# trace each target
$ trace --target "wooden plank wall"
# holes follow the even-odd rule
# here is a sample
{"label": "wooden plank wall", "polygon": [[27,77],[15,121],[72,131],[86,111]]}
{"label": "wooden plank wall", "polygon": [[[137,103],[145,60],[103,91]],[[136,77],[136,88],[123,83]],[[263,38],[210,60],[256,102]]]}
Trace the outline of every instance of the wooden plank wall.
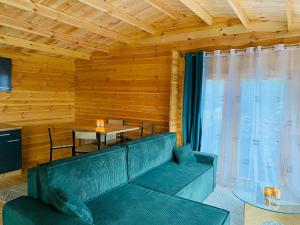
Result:
{"label": "wooden plank wall", "polygon": [[137,54],[130,53],[118,55],[100,56],[94,56],[92,62],[78,61],[76,63],[77,71],[75,97],[75,114],[76,122],[83,124],[94,125],[96,119],[119,118],[123,119],[130,124],[138,125],[143,121],[153,121],[155,125],[155,133],[168,131],[169,127],[170,82],[171,66],[171,51],[160,52]]}
{"label": "wooden plank wall", "polygon": [[[49,140],[47,130],[48,125],[55,126],[59,124],[69,123],[74,121],[74,62],[45,56],[28,54],[26,55],[1,49],[0,56],[10,58],[12,58],[13,70],[12,78],[13,80],[13,88],[10,93],[0,92],[0,123],[10,123],[14,125],[18,125],[23,127],[23,169],[27,168],[43,162],[48,161],[49,155]],[[70,140],[71,134],[60,129],[56,129],[54,136],[58,144],[63,143]],[[63,157],[69,155],[69,151],[66,151],[55,154],[55,158]]]}

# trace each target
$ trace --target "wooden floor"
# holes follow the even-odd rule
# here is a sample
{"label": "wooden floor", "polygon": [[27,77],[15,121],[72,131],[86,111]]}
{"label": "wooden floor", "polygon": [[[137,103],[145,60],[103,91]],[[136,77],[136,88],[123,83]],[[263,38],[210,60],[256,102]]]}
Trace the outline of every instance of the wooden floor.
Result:
{"label": "wooden floor", "polygon": [[[26,182],[26,174],[11,174],[13,175],[5,176],[1,176],[0,174],[0,189],[3,189],[11,187],[22,183]],[[3,203],[0,202],[0,225],[2,225],[2,211]]]}
{"label": "wooden floor", "polygon": [[267,221],[275,221],[281,224],[288,225],[299,225],[300,223],[300,215],[298,214],[288,214],[276,213],[265,210],[260,209],[247,204],[245,206],[245,221],[244,225],[260,225]]}

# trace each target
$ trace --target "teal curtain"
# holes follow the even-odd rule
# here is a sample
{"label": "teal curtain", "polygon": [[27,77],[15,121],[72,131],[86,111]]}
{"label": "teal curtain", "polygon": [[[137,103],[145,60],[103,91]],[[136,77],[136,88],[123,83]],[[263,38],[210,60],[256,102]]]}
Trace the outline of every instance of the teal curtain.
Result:
{"label": "teal curtain", "polygon": [[202,84],[203,66],[204,52],[200,52],[195,54],[188,53],[185,57],[185,74],[184,85],[183,108],[183,115],[182,119],[183,137],[184,144],[190,144],[193,149],[200,152],[201,144],[201,102]]}

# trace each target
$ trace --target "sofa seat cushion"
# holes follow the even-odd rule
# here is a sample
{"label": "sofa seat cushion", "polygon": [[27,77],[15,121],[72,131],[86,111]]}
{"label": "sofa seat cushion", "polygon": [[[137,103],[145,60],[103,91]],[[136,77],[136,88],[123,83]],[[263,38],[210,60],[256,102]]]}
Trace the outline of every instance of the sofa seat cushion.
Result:
{"label": "sofa seat cushion", "polygon": [[182,225],[229,225],[229,214],[227,211],[210,206],[176,197],[171,196],[160,193],[134,185],[127,184],[86,203],[92,212],[95,225],[147,225],[159,225],[163,224]]}
{"label": "sofa seat cushion", "polygon": [[[166,163],[151,170],[132,181],[130,183],[146,188],[163,193],[171,195],[174,195],[197,178],[209,170],[213,166],[206,164],[198,163],[182,164],[178,164],[174,161],[170,161]],[[201,185],[198,187],[201,188]]]}
{"label": "sofa seat cushion", "polygon": [[202,174],[192,181],[179,191],[176,194],[176,196],[199,202],[201,202],[205,200],[209,195],[209,194],[213,192],[214,188],[214,169],[215,168],[211,167]]}

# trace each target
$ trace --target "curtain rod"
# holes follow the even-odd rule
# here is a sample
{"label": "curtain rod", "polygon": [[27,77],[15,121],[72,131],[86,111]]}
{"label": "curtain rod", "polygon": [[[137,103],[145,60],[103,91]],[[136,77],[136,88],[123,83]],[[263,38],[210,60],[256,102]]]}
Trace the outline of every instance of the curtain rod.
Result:
{"label": "curtain rod", "polygon": [[[271,49],[269,50],[274,50],[276,47],[276,45],[271,45],[273,46],[264,46],[248,47],[239,49],[237,48],[238,49],[233,48],[235,51],[240,52],[244,52],[246,48],[251,48],[258,49],[256,48],[261,47],[262,50]],[[300,43],[296,43],[298,44],[281,44],[284,45],[284,48],[293,47],[295,47],[300,48]],[[231,50],[230,49],[228,50],[220,50],[222,54],[223,53],[230,53]],[[215,53],[213,52],[215,51],[204,51],[206,55],[211,54]],[[192,52],[191,51],[193,57],[194,56],[198,53]],[[217,48],[216,50],[218,50]]]}

